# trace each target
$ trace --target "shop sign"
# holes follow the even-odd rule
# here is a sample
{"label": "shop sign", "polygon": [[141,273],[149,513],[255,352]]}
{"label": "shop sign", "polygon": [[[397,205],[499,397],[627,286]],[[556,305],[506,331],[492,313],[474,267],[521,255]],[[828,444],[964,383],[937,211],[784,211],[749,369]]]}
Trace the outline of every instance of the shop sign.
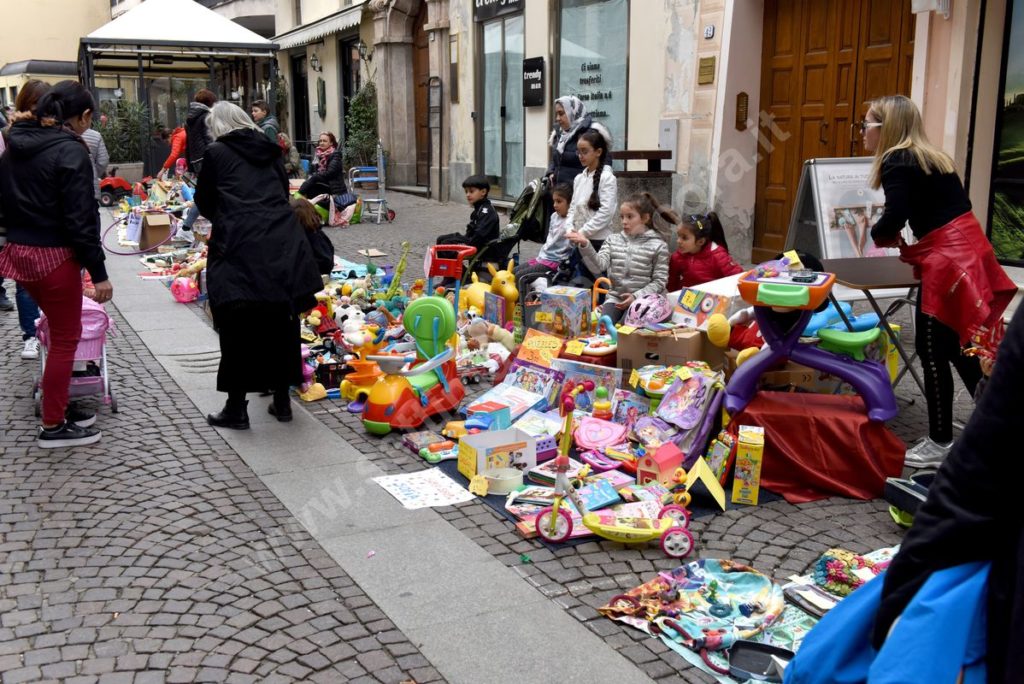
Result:
{"label": "shop sign", "polygon": [[474,20],[478,22],[486,21],[498,17],[522,11],[523,7],[523,0],[474,0]]}
{"label": "shop sign", "polygon": [[539,57],[523,59],[523,107],[544,106],[545,79],[544,74],[544,57]]}

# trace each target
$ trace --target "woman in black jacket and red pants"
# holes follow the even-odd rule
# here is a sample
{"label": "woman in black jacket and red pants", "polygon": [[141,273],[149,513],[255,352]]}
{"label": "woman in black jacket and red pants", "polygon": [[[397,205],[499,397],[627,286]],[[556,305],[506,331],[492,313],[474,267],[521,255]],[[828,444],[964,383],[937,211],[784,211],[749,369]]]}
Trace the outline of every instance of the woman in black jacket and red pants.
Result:
{"label": "woman in black jacket and red pants", "polygon": [[48,318],[51,337],[42,383],[42,425],[36,442],[42,449],[90,444],[99,440],[102,433],[90,427],[96,416],[68,410],[69,387],[75,352],[81,336],[82,286],[81,269],[87,269],[95,285],[94,300],[101,303],[111,300],[113,289],[105,270],[98,211],[93,184],[93,170],[87,147],[79,135],[90,127],[95,104],[89,91],[76,81],[62,81],[40,99],[35,108],[36,120],[16,123],[8,134],[8,150],[0,159],[0,205],[8,233],[8,244],[0,254],[0,275],[14,279],[26,289]]}

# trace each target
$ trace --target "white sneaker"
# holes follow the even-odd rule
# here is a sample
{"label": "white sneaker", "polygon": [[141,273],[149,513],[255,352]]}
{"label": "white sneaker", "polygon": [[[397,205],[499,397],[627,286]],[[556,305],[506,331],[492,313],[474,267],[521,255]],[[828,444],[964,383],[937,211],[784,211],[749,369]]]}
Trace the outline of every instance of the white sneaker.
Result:
{"label": "white sneaker", "polygon": [[180,226],[173,238],[173,241],[180,242],[186,242],[190,244],[194,242],[195,238],[193,232]]}
{"label": "white sneaker", "polygon": [[30,360],[39,358],[39,340],[35,337],[30,337],[24,341],[24,346],[21,354],[21,358]]}
{"label": "white sneaker", "polygon": [[929,437],[925,437],[905,453],[905,466],[912,468],[934,468],[940,466],[954,443],[942,444],[934,441]]}
{"label": "white sneaker", "polygon": [[548,279],[544,277],[540,277],[533,281],[532,286],[534,292],[538,294],[542,294],[547,290],[548,286]]}

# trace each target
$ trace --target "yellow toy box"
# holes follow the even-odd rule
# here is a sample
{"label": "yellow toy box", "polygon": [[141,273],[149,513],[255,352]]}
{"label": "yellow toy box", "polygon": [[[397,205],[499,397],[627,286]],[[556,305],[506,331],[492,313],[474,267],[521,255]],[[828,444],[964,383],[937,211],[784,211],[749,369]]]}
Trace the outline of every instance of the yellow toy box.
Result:
{"label": "yellow toy box", "polygon": [[464,436],[459,440],[458,461],[458,471],[470,480],[476,475],[498,468],[513,468],[524,471],[536,466],[536,441],[534,437],[518,429],[490,431]]}
{"label": "yellow toy box", "polygon": [[758,503],[761,468],[763,459],[764,441],[764,428],[756,426],[746,426],[740,425],[738,431],[738,439],[732,495],[732,503],[754,505]]}

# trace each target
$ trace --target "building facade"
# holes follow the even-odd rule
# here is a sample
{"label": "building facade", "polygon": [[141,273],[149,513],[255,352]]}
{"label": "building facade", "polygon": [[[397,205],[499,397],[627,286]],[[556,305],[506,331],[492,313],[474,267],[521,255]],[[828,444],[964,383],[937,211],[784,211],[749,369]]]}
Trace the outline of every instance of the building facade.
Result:
{"label": "building facade", "polygon": [[[53,83],[77,76],[78,39],[110,20],[110,0],[77,0],[71,3],[61,0],[34,0],[30,3],[12,3],[3,10],[3,36],[0,40],[0,105],[12,104],[23,82],[34,78]],[[60,21],[52,20],[59,15]]]}

